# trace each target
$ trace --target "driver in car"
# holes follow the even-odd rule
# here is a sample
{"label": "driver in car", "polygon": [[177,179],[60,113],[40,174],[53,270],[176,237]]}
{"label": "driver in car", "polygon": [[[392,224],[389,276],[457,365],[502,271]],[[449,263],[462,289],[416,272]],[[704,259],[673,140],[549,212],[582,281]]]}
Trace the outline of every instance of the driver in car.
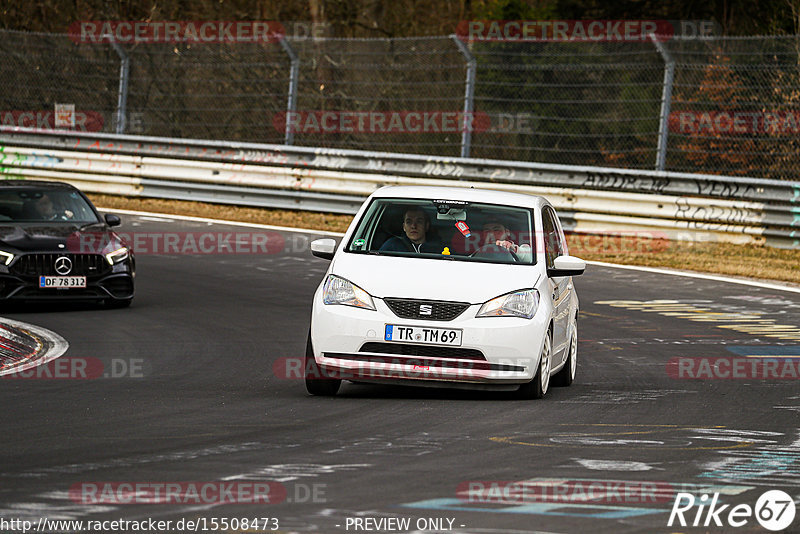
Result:
{"label": "driver in car", "polygon": [[43,220],[66,220],[72,218],[73,214],[70,210],[64,210],[62,211],[57,208],[51,198],[47,194],[43,194],[33,202],[33,208],[36,215]]}
{"label": "driver in car", "polygon": [[501,247],[517,256],[520,262],[529,263],[532,257],[532,249],[529,244],[517,245],[512,239],[511,232],[505,224],[497,218],[492,217],[485,221],[482,228],[483,241],[484,245],[495,245]]}
{"label": "driver in car", "polygon": [[427,213],[422,209],[415,207],[411,207],[404,212],[403,217],[403,222],[402,227],[404,235],[391,237],[380,247],[380,251],[410,252],[439,254],[444,249],[440,243],[432,242],[427,240],[427,234],[430,228],[430,219]]}

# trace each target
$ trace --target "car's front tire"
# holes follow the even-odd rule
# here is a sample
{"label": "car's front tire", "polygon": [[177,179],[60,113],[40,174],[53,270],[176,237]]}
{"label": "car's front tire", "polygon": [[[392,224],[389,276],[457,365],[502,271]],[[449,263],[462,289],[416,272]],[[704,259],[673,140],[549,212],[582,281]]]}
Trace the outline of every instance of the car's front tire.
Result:
{"label": "car's front tire", "polygon": [[549,387],[552,352],[552,335],[548,330],[543,346],[537,372],[532,381],[520,386],[516,393],[517,398],[530,399],[541,399],[547,392]]}
{"label": "car's front tire", "polygon": [[335,396],[339,389],[341,384],[341,379],[329,378],[327,374],[317,363],[315,359],[310,332],[309,332],[305,357],[305,383],[308,394],[318,396]]}
{"label": "car's front tire", "polygon": [[577,320],[576,320],[572,330],[572,334],[570,340],[570,345],[568,349],[568,358],[563,367],[557,374],[553,376],[552,381],[553,385],[559,387],[567,387],[571,385],[575,379],[577,367],[578,336],[577,329]]}

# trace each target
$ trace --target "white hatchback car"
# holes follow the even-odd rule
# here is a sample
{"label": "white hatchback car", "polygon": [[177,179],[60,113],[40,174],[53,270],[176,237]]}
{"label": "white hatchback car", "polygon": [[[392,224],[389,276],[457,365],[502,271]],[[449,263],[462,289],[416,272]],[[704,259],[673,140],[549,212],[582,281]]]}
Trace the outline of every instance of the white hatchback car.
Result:
{"label": "white hatchback car", "polygon": [[309,394],[335,396],[343,379],[351,381],[511,390],[526,398],[542,398],[551,384],[569,386],[576,375],[578,298],[571,277],[585,272],[585,261],[568,255],[564,234],[554,208],[545,198],[528,195],[467,188],[401,186],[380,188],[365,201],[338,246],[332,238],[313,241],[310,249],[315,256],[333,260],[313,299],[313,310],[306,354],[305,381]]}

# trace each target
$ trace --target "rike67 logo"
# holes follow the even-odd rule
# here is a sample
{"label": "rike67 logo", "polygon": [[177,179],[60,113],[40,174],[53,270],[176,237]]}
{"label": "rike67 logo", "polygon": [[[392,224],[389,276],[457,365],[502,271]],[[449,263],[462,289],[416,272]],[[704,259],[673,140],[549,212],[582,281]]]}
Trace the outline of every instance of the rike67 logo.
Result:
{"label": "rike67 logo", "polygon": [[728,504],[719,505],[719,493],[714,493],[712,497],[705,493],[697,500],[693,494],[681,492],[677,494],[670,514],[667,526],[672,527],[677,519],[677,524],[681,526],[704,527],[714,526],[719,527],[728,526],[738,528],[749,524],[753,517],[764,528],[770,531],[781,531],[787,529],[793,522],[796,512],[796,506],[791,496],[780,490],[770,490],[761,495],[758,499],[754,508],[747,504],[739,504],[732,507]]}

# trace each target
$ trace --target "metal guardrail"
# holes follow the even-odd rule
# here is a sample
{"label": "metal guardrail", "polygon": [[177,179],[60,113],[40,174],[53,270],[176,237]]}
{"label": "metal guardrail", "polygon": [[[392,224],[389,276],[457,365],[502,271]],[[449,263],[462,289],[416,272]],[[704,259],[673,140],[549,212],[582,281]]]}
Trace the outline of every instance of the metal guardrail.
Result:
{"label": "metal guardrail", "polygon": [[567,230],[591,233],[647,232],[670,239],[717,240],[739,243],[760,243],[783,248],[800,248],[800,183],[750,178],[487,160],[256,144],[0,127],[0,174],[10,177],[65,180],[92,192],[353,214],[366,196],[382,185],[401,184],[473,186],[546,195],[559,209]]}

